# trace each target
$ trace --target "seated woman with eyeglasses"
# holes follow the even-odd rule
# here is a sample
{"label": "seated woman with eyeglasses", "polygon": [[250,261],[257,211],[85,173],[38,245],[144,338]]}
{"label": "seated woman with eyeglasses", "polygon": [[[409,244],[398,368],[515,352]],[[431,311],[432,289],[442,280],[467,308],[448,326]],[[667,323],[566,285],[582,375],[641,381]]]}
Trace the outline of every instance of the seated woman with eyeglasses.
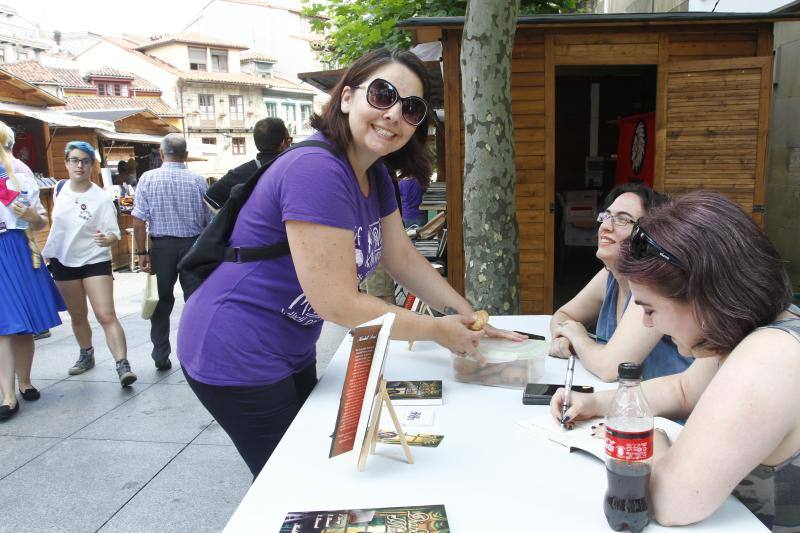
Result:
{"label": "seated woman with eyeglasses", "polygon": [[[642,326],[642,308],[632,302],[627,280],[617,270],[621,243],[630,236],[633,225],[652,208],[666,202],[666,197],[639,183],[631,183],[616,187],[608,195],[606,201],[607,208],[598,215],[598,246],[596,255],[605,265],[581,291],[554,314],[550,324],[552,339],[550,355],[565,358],[574,353],[579,357],[584,367],[604,381],[616,381],[618,364],[627,361],[642,363],[644,379],[681,372],[691,364],[693,359],[681,356],[672,342],[656,331]],[[586,328],[595,324],[596,339],[589,334]]]}
{"label": "seated woman with eyeglasses", "polygon": [[[634,299],[644,310],[644,325],[672,337],[682,354],[695,356],[696,362],[683,373],[645,382],[641,387],[655,416],[689,418],[678,439],[670,447],[665,435],[657,432],[650,492],[656,520],[665,525],[689,524],[710,516],[732,491],[774,533],[800,530],[800,309],[791,305],[792,293],[782,260],[773,245],[738,206],[720,194],[698,190],[679,197],[648,215],[633,232],[629,245],[624,243],[617,271],[628,278]],[[605,415],[614,392],[574,394],[566,416],[572,420]],[[551,404],[553,414],[559,419],[563,390],[558,391]]]}
{"label": "seated woman with eyeglasses", "polygon": [[[178,356],[190,387],[232,440],[254,476],[258,474],[316,383],[315,346],[325,319],[350,328],[388,312],[396,312],[391,338],[410,340],[432,340],[456,353],[477,357],[476,346],[483,335],[523,340],[522,335],[491,329],[476,333],[467,327],[475,320],[473,307],[448,284],[415,249],[404,230],[388,168],[401,174],[427,180],[433,169],[426,149],[429,87],[424,64],[410,52],[379,49],[358,58],[333,89],[325,111],[311,119],[316,132],[310,139],[331,145],[334,154],[320,146],[305,146],[282,153],[264,173],[239,214],[230,241],[231,246],[267,246],[288,241],[292,254],[269,260],[221,264],[189,299],[183,311],[178,334]],[[378,298],[358,292],[357,287],[379,264],[395,279],[435,309],[455,313],[441,318],[425,317],[388,304]]]}

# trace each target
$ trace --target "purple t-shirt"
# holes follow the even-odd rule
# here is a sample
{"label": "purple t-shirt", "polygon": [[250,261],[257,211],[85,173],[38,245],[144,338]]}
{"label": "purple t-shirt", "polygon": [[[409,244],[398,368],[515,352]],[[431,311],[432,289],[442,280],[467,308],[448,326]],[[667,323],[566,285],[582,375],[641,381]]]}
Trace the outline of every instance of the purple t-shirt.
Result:
{"label": "purple t-shirt", "polygon": [[[223,262],[192,295],[183,309],[178,335],[178,356],[184,369],[193,379],[210,385],[229,386],[258,386],[277,382],[303,369],[315,360],[315,345],[322,329],[322,321],[303,294],[291,257],[287,255],[275,259],[244,263]],[[360,282],[380,264],[382,244],[380,219],[397,210],[392,183],[383,163],[374,164],[370,173],[370,194],[364,198],[345,154],[335,155],[315,146],[293,150],[279,157],[262,177],[238,217],[230,242],[230,246],[267,246],[287,241],[284,222],[289,220],[304,221],[351,230],[354,236],[354,260]],[[325,140],[321,135],[316,134],[310,139]]]}
{"label": "purple t-shirt", "polygon": [[421,214],[419,207],[422,201],[424,191],[418,181],[413,178],[404,178],[398,182],[401,195],[402,211],[404,219],[418,218]]}

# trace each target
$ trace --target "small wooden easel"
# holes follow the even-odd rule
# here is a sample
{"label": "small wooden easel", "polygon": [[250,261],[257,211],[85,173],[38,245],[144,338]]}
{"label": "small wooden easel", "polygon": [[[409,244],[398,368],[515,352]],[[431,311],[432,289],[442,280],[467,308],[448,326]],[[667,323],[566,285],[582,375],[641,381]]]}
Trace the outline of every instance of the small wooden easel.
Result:
{"label": "small wooden easel", "polygon": [[394,427],[404,451],[408,463],[413,464],[413,458],[402,428],[400,424],[386,388],[386,382],[382,377],[380,381],[379,389],[374,398],[372,411],[373,415],[368,425],[363,445],[361,449],[357,466],[359,471],[364,471],[368,454],[375,454],[375,448],[378,438],[379,423],[381,416],[382,406],[385,404],[393,423]]}

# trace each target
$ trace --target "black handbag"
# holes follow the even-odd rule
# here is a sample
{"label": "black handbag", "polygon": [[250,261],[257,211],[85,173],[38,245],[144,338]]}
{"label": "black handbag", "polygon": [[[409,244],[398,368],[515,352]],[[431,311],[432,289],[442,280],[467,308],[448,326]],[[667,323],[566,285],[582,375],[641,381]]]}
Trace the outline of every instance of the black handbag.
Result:
{"label": "black handbag", "polygon": [[294,145],[257,169],[246,181],[233,187],[228,200],[201,233],[194,244],[178,264],[178,271],[191,277],[195,281],[191,285],[195,289],[223,262],[243,263],[271,259],[290,254],[288,241],[269,246],[253,247],[232,247],[228,246],[237,218],[242,208],[252,193],[260,178],[273,163],[284,154],[294,149],[306,147],[319,147],[335,154],[334,148],[329,143],[318,141],[304,141]]}

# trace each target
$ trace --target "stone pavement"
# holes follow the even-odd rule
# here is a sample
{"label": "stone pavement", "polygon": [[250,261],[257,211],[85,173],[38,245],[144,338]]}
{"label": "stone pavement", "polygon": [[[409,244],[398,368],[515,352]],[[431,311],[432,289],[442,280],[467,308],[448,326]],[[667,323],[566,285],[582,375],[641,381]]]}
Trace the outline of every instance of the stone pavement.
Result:
{"label": "stone pavement", "polygon": [[[12,420],[0,424],[0,532],[53,531],[151,532],[162,531],[221,531],[249,487],[252,477],[229,439],[195,397],[185,381],[174,353],[178,321],[183,303],[178,285],[172,323],[173,369],[158,373],[150,357],[149,323],[139,317],[144,274],[115,273],[115,307],[127,336],[129,359],[139,380],[129,389],[121,388],[101,329],[89,312],[93,325],[96,367],[81,376],[68,376],[67,371],[79,354],[66,313],[62,313],[63,325],[52,330],[52,338],[37,341],[31,380],[43,395],[37,402],[20,401],[20,411]],[[344,328],[326,323],[318,347],[318,374],[322,373],[345,334]]]}

